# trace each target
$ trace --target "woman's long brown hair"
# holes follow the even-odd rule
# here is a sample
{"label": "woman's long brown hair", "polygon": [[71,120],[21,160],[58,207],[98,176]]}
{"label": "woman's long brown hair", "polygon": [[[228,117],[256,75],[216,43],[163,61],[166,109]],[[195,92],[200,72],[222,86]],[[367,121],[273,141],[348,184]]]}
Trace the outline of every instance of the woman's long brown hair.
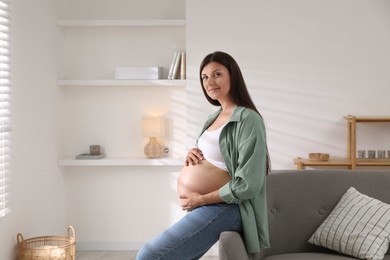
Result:
{"label": "woman's long brown hair", "polygon": [[[209,97],[204,87],[202,79],[202,72],[205,66],[211,62],[216,62],[226,67],[230,74],[230,90],[229,94],[232,99],[236,105],[248,108],[253,110],[258,113],[261,118],[262,118],[261,114],[257,109],[250,95],[248,90],[243,76],[241,72],[240,68],[234,58],[228,54],[220,51],[216,51],[207,55],[203,60],[200,66],[199,75],[203,93],[208,101],[213,105],[217,106],[221,106],[218,100],[215,100]],[[267,143],[266,143],[267,171],[267,176],[271,169],[271,166]]]}

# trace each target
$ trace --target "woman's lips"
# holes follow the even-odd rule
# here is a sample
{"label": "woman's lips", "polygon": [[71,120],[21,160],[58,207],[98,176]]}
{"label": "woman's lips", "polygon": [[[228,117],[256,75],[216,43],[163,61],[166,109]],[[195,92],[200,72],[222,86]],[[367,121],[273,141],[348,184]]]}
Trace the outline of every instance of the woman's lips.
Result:
{"label": "woman's lips", "polygon": [[207,91],[210,92],[214,92],[220,90],[220,88],[211,88]]}

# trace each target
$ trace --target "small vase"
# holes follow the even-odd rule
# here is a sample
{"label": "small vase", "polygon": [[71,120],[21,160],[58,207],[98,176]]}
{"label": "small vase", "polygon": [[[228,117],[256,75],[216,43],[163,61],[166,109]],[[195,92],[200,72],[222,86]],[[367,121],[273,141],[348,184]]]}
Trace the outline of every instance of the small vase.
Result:
{"label": "small vase", "polygon": [[148,143],[146,145],[144,149],[144,153],[147,157],[148,158],[153,159],[158,158],[161,156],[162,152],[162,146],[157,142],[157,138],[155,137],[150,137],[150,139]]}

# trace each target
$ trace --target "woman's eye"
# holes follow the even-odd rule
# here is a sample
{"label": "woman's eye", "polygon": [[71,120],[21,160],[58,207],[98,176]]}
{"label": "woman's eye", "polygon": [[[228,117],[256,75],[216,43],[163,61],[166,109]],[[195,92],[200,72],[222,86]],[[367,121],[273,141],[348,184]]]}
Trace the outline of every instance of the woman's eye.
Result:
{"label": "woman's eye", "polygon": [[202,78],[203,82],[205,80],[207,80],[207,78],[208,77],[204,76]]}
{"label": "woman's eye", "polygon": [[213,76],[213,78],[217,78],[221,76],[221,73],[214,73]]}

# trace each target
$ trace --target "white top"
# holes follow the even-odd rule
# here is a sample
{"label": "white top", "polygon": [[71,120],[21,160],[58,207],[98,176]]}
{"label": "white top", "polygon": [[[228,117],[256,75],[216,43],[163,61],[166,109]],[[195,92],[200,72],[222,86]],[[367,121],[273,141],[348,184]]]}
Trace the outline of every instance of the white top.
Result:
{"label": "white top", "polygon": [[227,168],[221,153],[219,143],[219,137],[222,130],[224,126],[221,126],[220,128],[211,131],[207,130],[201,135],[198,141],[198,147],[202,152],[205,159],[217,167],[227,171]]}

